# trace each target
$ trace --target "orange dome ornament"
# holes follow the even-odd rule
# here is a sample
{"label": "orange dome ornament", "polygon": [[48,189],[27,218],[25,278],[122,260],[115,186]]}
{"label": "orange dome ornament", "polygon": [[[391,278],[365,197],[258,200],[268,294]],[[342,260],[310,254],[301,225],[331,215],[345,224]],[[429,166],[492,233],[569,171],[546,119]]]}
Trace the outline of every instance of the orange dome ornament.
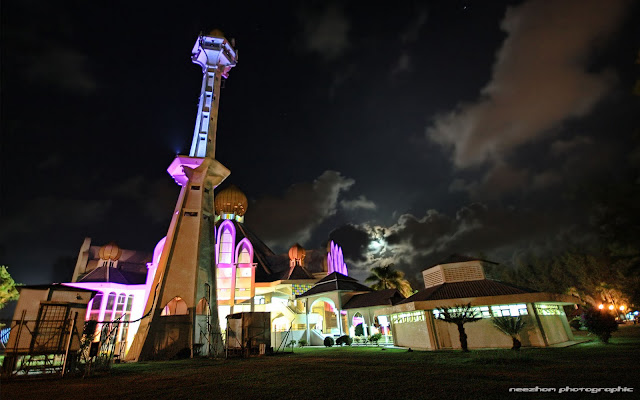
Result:
{"label": "orange dome ornament", "polygon": [[219,192],[215,197],[214,204],[216,215],[229,214],[234,214],[238,216],[243,216],[246,212],[248,205],[247,197],[245,195],[239,188],[234,185],[232,185]]}
{"label": "orange dome ornament", "polygon": [[101,247],[99,251],[99,255],[100,259],[105,260],[111,260],[116,261],[122,256],[122,251],[114,242],[110,242],[110,243]]}

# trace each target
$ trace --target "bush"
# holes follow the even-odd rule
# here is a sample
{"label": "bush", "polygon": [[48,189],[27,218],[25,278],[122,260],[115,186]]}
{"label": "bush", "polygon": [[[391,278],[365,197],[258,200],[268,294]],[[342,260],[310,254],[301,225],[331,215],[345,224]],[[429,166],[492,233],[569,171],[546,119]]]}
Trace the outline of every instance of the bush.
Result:
{"label": "bush", "polygon": [[595,334],[603,343],[608,343],[609,339],[611,336],[612,332],[617,331],[618,327],[614,316],[607,312],[592,308],[584,311],[581,317],[582,325],[591,333]]}
{"label": "bush", "polygon": [[346,344],[347,346],[351,346],[352,342],[352,339],[347,335],[343,335],[336,340],[336,345],[343,346],[341,345]]}
{"label": "bush", "polygon": [[368,340],[373,343],[377,345],[378,345],[378,341],[382,338],[382,334],[381,333],[377,333],[375,334],[371,334],[373,335],[369,336]]}
{"label": "bush", "polygon": [[307,341],[304,339],[300,339],[298,342],[298,347],[303,347],[307,345]]}
{"label": "bush", "polygon": [[580,317],[578,317],[571,319],[569,322],[570,327],[576,331],[581,330],[582,326],[581,319]]}
{"label": "bush", "polygon": [[293,347],[294,347],[297,342],[296,340],[291,340],[288,344],[288,346]]}
{"label": "bush", "polygon": [[327,347],[332,347],[334,344],[334,340],[333,338],[328,336],[329,337],[325,337],[324,341],[324,345]]}

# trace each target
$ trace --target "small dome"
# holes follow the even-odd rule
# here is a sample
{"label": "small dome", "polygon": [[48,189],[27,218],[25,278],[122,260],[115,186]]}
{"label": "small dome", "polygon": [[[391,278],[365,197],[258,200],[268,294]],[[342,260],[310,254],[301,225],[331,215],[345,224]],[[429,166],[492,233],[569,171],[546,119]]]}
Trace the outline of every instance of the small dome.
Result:
{"label": "small dome", "polygon": [[242,217],[245,213],[248,205],[247,198],[243,192],[239,188],[234,185],[230,185],[230,186],[219,192],[215,197],[214,201],[215,211],[217,215],[225,214],[235,214]]}
{"label": "small dome", "polygon": [[100,259],[105,260],[112,260],[117,261],[120,257],[122,255],[122,251],[114,242],[110,242],[110,243],[100,248],[99,253]]}
{"label": "small dome", "polygon": [[291,261],[296,260],[304,260],[304,259],[306,255],[306,251],[305,250],[300,244],[296,243],[290,249],[288,254]]}
{"label": "small dome", "polygon": [[222,38],[225,38],[224,34],[221,30],[217,29],[214,29],[210,31],[210,32],[207,36]]}

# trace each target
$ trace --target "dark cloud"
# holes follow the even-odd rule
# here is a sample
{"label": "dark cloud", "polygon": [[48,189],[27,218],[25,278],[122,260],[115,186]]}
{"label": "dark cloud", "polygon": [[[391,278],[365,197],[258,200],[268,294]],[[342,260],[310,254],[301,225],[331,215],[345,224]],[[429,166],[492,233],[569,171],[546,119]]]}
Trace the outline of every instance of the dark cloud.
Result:
{"label": "dark cloud", "polygon": [[336,59],[344,53],[350,46],[348,35],[351,25],[346,15],[342,6],[338,4],[326,4],[320,9],[303,9],[299,14],[299,18],[303,28],[303,41],[306,51],[320,55],[324,60],[329,61]]}
{"label": "dark cloud", "polygon": [[170,217],[178,196],[179,190],[176,184],[172,180],[165,177],[161,178],[151,179],[141,175],[135,175],[120,183],[109,192],[122,198],[133,200],[143,213],[154,223],[166,222]]}
{"label": "dark cloud", "polygon": [[311,236],[313,230],[326,219],[336,214],[338,207],[340,194],[348,189],[356,182],[352,179],[347,178],[335,171],[326,171],[311,183],[300,183],[290,186],[282,196],[271,196],[258,199],[255,203],[250,205],[247,215],[247,224],[256,231],[265,242],[276,248],[285,248],[296,242],[304,246]]}
{"label": "dark cloud", "polygon": [[0,232],[0,240],[12,240],[21,235],[32,235],[36,233],[55,233],[59,227],[88,227],[95,223],[104,219],[111,207],[112,203],[111,199],[101,200],[84,200],[52,196],[44,196],[25,201],[22,208],[5,217],[1,224],[3,228]]}
{"label": "dark cloud", "polygon": [[[508,35],[497,54],[491,79],[482,90],[478,101],[468,104],[460,104],[455,110],[437,117],[427,131],[428,138],[452,151],[452,162],[458,169],[486,165],[488,173],[477,184],[490,188],[492,194],[508,192],[529,182],[531,171],[513,166],[509,158],[523,146],[559,132],[556,128],[570,119],[585,116],[617,84],[613,72],[607,69],[591,70],[590,57],[596,44],[602,44],[615,30],[630,2],[619,0],[604,3],[596,0],[555,2],[531,1],[508,10],[501,26]],[[457,182],[453,187],[480,190],[473,182]],[[548,179],[537,177],[538,185]],[[580,139],[569,137],[568,143]],[[555,151],[564,146],[556,144]]]}
{"label": "dark cloud", "polygon": [[[428,210],[422,218],[411,214],[401,215],[395,223],[386,226],[365,224],[344,227],[338,230],[345,243],[365,251],[356,255],[353,259],[360,269],[368,269],[377,265],[394,264],[411,276],[417,276],[423,270],[452,254],[482,255],[500,262],[509,262],[522,253],[541,251],[554,251],[572,241],[584,240],[577,226],[567,223],[569,217],[552,212],[542,213],[523,208],[492,206],[481,203],[472,203],[459,209],[454,215],[448,215],[435,210]],[[365,248],[362,244],[366,237],[370,240]],[[347,244],[342,247],[347,251]]]}
{"label": "dark cloud", "polygon": [[366,252],[371,240],[370,235],[365,231],[351,224],[347,224],[332,231],[329,236],[329,239],[340,245],[343,250],[343,254],[347,262],[348,263],[353,262],[357,263],[366,261]]}
{"label": "dark cloud", "polygon": [[27,78],[31,83],[38,84],[42,83],[64,91],[80,94],[89,94],[95,91],[98,87],[97,81],[90,71],[89,66],[89,60],[87,56],[78,50],[70,47],[59,44],[43,44],[43,50],[32,54],[32,58],[24,72]]}

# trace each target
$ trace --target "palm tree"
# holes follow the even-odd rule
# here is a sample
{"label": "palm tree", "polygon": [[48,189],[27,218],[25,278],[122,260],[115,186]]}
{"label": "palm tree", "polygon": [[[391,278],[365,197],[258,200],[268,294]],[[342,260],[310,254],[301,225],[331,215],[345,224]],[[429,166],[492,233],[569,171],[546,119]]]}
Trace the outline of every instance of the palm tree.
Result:
{"label": "palm tree", "polygon": [[477,309],[473,307],[469,303],[465,305],[455,305],[452,307],[436,308],[438,313],[436,318],[456,325],[458,329],[462,351],[468,352],[467,336],[464,327],[464,323],[474,322],[480,320],[481,317]]}
{"label": "palm tree", "polygon": [[404,273],[400,271],[395,270],[393,263],[386,266],[379,266],[371,269],[371,274],[364,280],[367,282],[374,282],[370,287],[375,290],[396,289],[405,297],[409,297],[413,292],[410,284],[404,277]]}
{"label": "palm tree", "polygon": [[503,316],[501,317],[496,317],[492,318],[492,322],[495,327],[502,332],[507,335],[511,337],[513,342],[512,350],[518,351],[522,345],[518,337],[521,332],[522,332],[526,325],[525,321],[522,318],[522,316],[513,317],[511,316]]}

